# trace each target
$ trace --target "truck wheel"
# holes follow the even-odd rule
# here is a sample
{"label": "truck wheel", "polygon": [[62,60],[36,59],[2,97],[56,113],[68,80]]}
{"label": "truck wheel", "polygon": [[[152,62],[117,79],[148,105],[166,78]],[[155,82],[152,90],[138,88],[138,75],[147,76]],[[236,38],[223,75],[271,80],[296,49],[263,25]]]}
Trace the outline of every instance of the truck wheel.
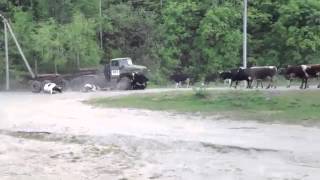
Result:
{"label": "truck wheel", "polygon": [[138,83],[137,82],[134,86],[134,89],[139,90],[143,90],[147,88],[147,82],[146,82],[142,84]]}
{"label": "truck wheel", "polygon": [[116,89],[119,90],[130,90],[131,88],[131,82],[129,78],[127,77],[122,77],[118,82],[116,86]]}
{"label": "truck wheel", "polygon": [[42,89],[42,85],[41,82],[37,81],[33,81],[31,84],[31,89],[33,93],[40,93]]}
{"label": "truck wheel", "polygon": [[141,86],[142,91],[143,90],[147,88],[147,82],[145,82],[144,85]]}

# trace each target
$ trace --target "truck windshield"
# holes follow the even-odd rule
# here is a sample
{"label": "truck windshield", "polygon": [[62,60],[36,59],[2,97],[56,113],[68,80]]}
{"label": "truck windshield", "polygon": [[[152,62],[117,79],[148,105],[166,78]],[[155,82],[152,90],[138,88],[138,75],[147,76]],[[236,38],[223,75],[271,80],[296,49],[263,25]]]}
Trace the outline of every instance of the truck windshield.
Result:
{"label": "truck windshield", "polygon": [[132,60],[130,59],[125,59],[121,60],[120,64],[124,66],[131,65],[132,65]]}
{"label": "truck windshield", "polygon": [[111,66],[119,66],[119,61],[111,61]]}

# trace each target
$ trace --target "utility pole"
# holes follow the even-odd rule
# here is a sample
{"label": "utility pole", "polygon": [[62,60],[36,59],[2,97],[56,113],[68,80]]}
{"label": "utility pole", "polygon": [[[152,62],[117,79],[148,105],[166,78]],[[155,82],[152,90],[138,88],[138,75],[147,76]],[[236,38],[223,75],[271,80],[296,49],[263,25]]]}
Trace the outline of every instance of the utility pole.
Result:
{"label": "utility pole", "polygon": [[247,68],[247,6],[248,0],[244,0],[244,4],[243,21],[243,68]]}
{"label": "utility pole", "polygon": [[102,26],[102,0],[100,0],[99,7],[100,22],[100,48],[103,49],[103,41]]}
{"label": "utility pole", "polygon": [[1,14],[0,13],[0,18],[2,18],[5,28],[7,28],[13,39],[16,45],[23,60],[32,78],[35,78],[35,76],[25,56],[22,50],[20,45],[17,40],[15,35],[7,19]]}
{"label": "utility pole", "polygon": [[4,30],[5,46],[5,57],[6,73],[6,90],[9,91],[10,89],[10,80],[9,63],[8,48],[8,42],[7,27],[5,21],[6,20],[3,20],[4,24]]}
{"label": "utility pole", "polygon": [[28,68],[30,75],[31,73],[32,78],[35,78],[35,76],[25,56],[22,50],[20,45],[17,40],[15,35],[10,25],[5,18],[6,23],[5,21],[5,23],[15,43],[20,53],[22,58],[25,63],[26,67],[27,65],[27,70]]}

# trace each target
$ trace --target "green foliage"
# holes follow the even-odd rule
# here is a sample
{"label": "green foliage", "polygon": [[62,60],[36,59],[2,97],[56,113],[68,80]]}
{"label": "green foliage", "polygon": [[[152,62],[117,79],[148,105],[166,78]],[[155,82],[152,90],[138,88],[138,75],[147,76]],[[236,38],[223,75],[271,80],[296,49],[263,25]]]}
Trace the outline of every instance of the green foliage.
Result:
{"label": "green foliage", "polygon": [[199,40],[200,49],[202,53],[204,61],[204,66],[205,72],[210,72],[212,69],[217,70],[222,70],[227,68],[231,68],[240,63],[240,54],[242,39],[241,33],[239,29],[241,20],[240,12],[238,12],[236,8],[230,5],[225,6],[216,8],[208,10],[205,16],[201,22],[199,30],[200,35]]}
{"label": "green foliage", "polygon": [[96,26],[95,21],[91,19],[86,19],[82,13],[76,12],[73,17],[72,23],[65,25],[63,30],[64,38],[63,36],[64,45],[67,49],[66,54],[68,58],[70,64],[76,64],[78,67],[95,66],[99,63],[100,59],[100,50],[97,43],[94,38],[95,38],[96,30],[95,32]]}
{"label": "green foliage", "polygon": [[[20,0],[10,1],[0,0],[0,10],[10,21],[27,58],[32,66],[37,62],[39,71],[43,73],[72,71],[77,68],[94,67],[112,58],[130,56],[138,64],[145,65],[151,69],[151,80],[155,83],[165,84],[166,79],[175,71],[192,74],[196,80],[200,80],[207,74],[239,66],[242,61],[242,1],[234,0],[173,0],[167,1],[151,0],[147,1],[135,0],[102,0],[102,16],[100,16],[100,0]],[[248,53],[250,64],[257,65],[272,65],[283,66],[288,64],[319,63],[320,55],[320,0],[255,0],[249,2]],[[11,39],[10,40],[10,56],[11,68],[18,72],[26,70],[20,56]],[[100,31],[102,31],[102,48],[100,48]],[[0,38],[0,46],[3,47],[3,38]],[[0,71],[4,71],[1,63]],[[0,31],[3,35],[3,27]]]}
{"label": "green foliage", "polygon": [[205,86],[199,86],[201,87],[197,87],[193,89],[194,93],[194,95],[196,98],[205,99],[210,97],[210,95]]}

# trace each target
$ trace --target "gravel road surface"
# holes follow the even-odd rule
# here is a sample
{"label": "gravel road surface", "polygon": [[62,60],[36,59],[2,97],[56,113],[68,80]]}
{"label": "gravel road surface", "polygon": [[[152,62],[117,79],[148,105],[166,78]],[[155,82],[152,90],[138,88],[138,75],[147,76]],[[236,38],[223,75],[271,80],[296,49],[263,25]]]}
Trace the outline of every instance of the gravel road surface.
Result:
{"label": "gravel road surface", "polygon": [[93,97],[130,95],[128,94],[169,91],[167,88],[142,91],[82,93],[70,92],[56,95],[21,93],[0,93],[0,180],[46,180],[83,179],[104,180],[108,179],[123,180],[159,179],[204,180],[213,179],[220,180],[320,180],[320,129],[315,127],[305,127],[296,125],[274,124],[264,124],[253,121],[239,121],[235,119],[226,119],[220,116],[204,117],[199,114],[185,114],[128,109],[111,109],[94,108],[80,102]]}

